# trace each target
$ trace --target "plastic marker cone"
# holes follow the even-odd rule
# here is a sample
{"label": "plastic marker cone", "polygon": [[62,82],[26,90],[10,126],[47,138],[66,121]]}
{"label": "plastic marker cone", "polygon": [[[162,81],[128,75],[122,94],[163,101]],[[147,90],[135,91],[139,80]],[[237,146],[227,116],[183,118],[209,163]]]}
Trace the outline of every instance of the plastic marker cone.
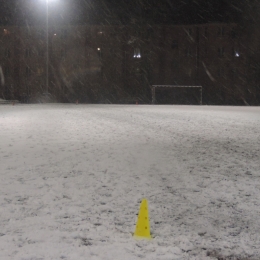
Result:
{"label": "plastic marker cone", "polygon": [[134,238],[139,239],[150,239],[152,238],[150,234],[150,227],[149,218],[148,203],[146,199],[143,199],[141,203],[137,221],[136,226],[136,228],[134,234]]}

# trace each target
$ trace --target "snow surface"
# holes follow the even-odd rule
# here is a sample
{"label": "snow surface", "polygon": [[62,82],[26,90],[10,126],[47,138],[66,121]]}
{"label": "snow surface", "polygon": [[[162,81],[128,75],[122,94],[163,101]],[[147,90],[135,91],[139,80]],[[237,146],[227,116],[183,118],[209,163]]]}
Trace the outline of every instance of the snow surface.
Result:
{"label": "snow surface", "polygon": [[[260,107],[159,106],[121,105],[81,105],[48,104],[44,105],[0,105],[0,259],[7,260],[73,259],[82,260],[91,259],[122,260],[147,259],[151,260],[194,259],[260,259]],[[137,241],[132,237],[140,203],[142,198],[147,198],[149,203],[150,221],[153,241]]]}

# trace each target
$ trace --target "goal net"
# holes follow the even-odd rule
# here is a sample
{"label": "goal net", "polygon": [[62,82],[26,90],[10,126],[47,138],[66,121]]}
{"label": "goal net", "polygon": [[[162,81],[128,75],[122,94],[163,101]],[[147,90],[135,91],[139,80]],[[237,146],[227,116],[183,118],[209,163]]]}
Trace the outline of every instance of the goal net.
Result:
{"label": "goal net", "polygon": [[152,104],[177,104],[194,105],[198,105],[198,104],[202,105],[202,86],[192,86],[170,85],[152,85]]}

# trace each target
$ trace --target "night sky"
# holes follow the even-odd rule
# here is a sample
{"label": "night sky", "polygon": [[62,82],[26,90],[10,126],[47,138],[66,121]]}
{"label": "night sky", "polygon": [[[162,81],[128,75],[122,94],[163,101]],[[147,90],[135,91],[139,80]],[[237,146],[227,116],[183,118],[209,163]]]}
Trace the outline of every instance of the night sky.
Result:
{"label": "night sky", "polygon": [[[213,22],[239,22],[252,19],[252,11],[259,0],[159,0],[123,0],[119,1],[111,0],[50,0],[50,20],[55,23],[106,24],[128,24],[134,21],[138,21],[138,23],[161,24],[193,24]],[[45,6],[46,0],[0,0],[0,24],[29,24],[42,23],[46,20]]]}

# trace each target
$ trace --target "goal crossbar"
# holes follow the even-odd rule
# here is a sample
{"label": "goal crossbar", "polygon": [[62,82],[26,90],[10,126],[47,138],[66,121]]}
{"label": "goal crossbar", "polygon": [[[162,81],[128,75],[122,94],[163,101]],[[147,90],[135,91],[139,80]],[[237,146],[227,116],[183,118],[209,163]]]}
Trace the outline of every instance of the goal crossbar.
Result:
{"label": "goal crossbar", "polygon": [[200,90],[200,105],[202,105],[202,86],[193,86],[177,85],[152,85],[152,104],[155,104],[155,89],[158,88],[199,88]]}

